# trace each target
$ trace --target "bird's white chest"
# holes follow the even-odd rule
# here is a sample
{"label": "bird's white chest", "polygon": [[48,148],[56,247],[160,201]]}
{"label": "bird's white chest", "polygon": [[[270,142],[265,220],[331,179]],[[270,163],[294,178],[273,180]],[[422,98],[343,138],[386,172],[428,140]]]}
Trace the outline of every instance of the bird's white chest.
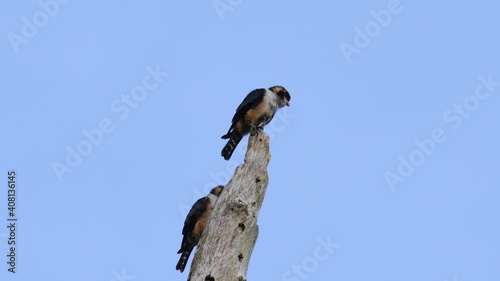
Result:
{"label": "bird's white chest", "polygon": [[278,109],[278,98],[276,94],[269,90],[267,90],[264,95],[264,111],[268,114],[272,116],[275,114]]}
{"label": "bird's white chest", "polygon": [[219,197],[211,193],[208,195],[209,201],[210,199],[211,204],[214,204],[215,202],[218,198]]}

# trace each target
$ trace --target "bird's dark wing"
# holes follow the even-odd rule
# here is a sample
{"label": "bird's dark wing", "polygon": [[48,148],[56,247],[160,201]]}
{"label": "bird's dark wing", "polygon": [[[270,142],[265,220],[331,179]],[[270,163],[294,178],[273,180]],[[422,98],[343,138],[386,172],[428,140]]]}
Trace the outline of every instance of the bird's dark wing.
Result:
{"label": "bird's dark wing", "polygon": [[225,139],[227,139],[231,137],[234,128],[237,121],[243,118],[248,110],[253,107],[258,105],[262,100],[264,98],[264,94],[267,90],[262,88],[260,89],[256,89],[249,93],[238,107],[235,114],[232,119],[232,123],[227,133],[220,138]]}
{"label": "bird's dark wing", "polygon": [[260,89],[256,89],[249,93],[238,107],[234,116],[232,120],[233,123],[239,120],[244,117],[245,113],[251,108],[259,104],[262,100],[266,91],[266,89],[262,88]]}
{"label": "bird's dark wing", "polygon": [[178,253],[182,253],[184,251],[191,251],[194,246],[193,241],[194,237],[191,235],[198,220],[206,210],[208,205],[209,197],[204,197],[197,200],[191,209],[186,218],[184,224],[183,231],[182,229],[183,238],[181,243],[181,247]]}
{"label": "bird's dark wing", "polygon": [[202,214],[206,211],[208,204],[209,197],[204,197],[199,199],[198,199],[193,206],[187,216],[185,220],[184,225],[182,232],[183,235],[189,235],[194,229],[196,223]]}

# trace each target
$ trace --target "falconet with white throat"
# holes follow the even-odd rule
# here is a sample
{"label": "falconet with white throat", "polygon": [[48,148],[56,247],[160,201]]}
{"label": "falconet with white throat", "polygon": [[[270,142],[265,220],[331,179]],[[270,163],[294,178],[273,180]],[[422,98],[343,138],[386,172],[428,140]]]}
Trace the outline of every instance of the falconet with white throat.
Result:
{"label": "falconet with white throat", "polygon": [[291,98],[289,93],[283,86],[274,86],[267,89],[263,88],[254,90],[248,94],[238,107],[234,116],[233,115],[232,123],[227,133],[220,138],[225,139],[229,139],[229,140],[222,150],[221,153],[225,160],[229,160],[238,144],[244,136],[250,133],[254,134],[259,130],[263,130],[264,126],[268,124],[273,118],[279,108],[290,105],[290,100]]}

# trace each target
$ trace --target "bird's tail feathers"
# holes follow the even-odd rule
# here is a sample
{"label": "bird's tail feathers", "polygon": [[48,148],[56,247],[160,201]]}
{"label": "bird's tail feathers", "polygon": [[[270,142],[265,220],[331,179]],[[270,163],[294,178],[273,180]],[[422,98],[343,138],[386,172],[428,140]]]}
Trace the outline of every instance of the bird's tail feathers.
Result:
{"label": "bird's tail feathers", "polygon": [[242,136],[236,133],[232,133],[229,137],[230,137],[230,139],[224,147],[221,152],[221,154],[224,158],[225,160],[229,160],[238,144],[241,141],[242,137]]}
{"label": "bird's tail feathers", "polygon": [[193,249],[189,250],[183,251],[181,256],[176,266],[176,270],[180,270],[181,274],[183,272],[186,266],[188,260],[192,250]]}

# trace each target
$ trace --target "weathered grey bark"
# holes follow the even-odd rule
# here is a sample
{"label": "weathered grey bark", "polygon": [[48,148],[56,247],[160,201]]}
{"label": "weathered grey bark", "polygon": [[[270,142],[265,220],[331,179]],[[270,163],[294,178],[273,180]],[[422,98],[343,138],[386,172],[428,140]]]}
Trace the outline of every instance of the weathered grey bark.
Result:
{"label": "weathered grey bark", "polygon": [[245,163],[237,167],[232,178],[226,186],[216,203],[201,239],[192,263],[188,281],[202,281],[206,280],[217,281],[246,281],[246,275],[251,255],[258,236],[258,229],[257,220],[261,206],[263,202],[268,183],[267,166],[271,157],[269,151],[269,138],[264,132],[260,132],[250,137],[245,158]]}

